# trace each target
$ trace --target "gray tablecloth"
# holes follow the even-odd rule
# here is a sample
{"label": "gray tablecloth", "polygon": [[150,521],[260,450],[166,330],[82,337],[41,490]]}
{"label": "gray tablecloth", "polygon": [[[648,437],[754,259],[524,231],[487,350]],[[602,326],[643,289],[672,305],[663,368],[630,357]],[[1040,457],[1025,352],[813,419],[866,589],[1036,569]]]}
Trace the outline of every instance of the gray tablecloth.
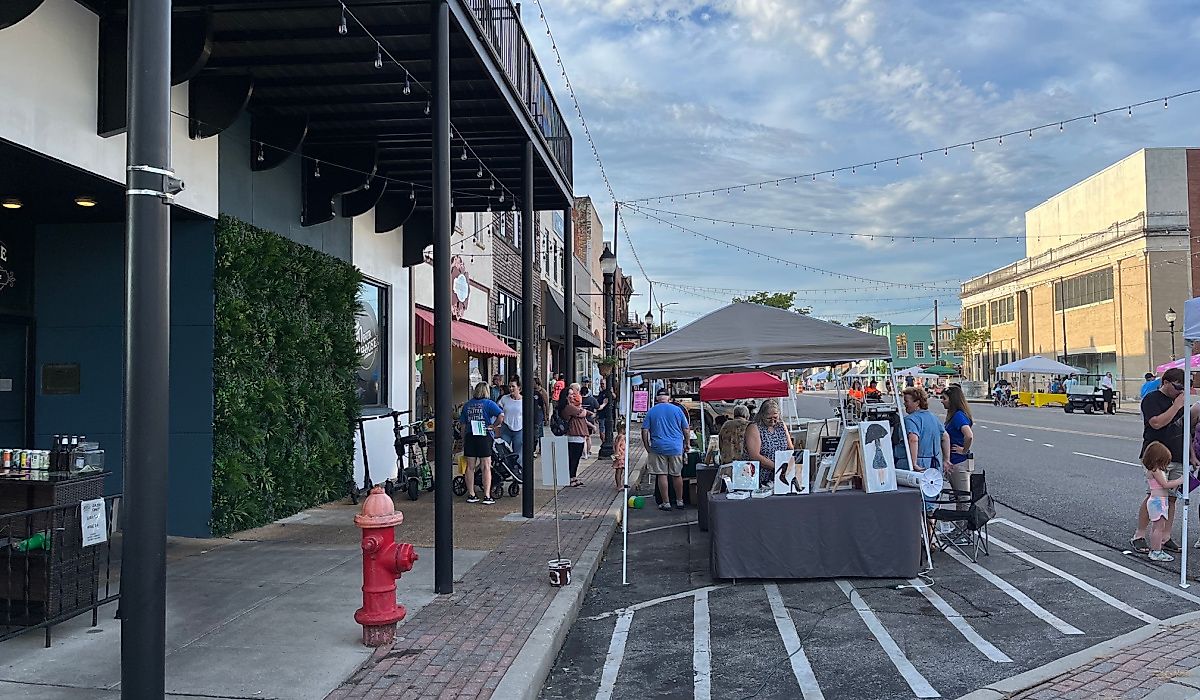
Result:
{"label": "gray tablecloth", "polygon": [[724,494],[708,497],[708,517],[711,534],[711,572],[716,579],[762,578],[789,579],[849,577],[914,578],[920,567],[923,502],[919,491],[902,487],[898,491],[873,494],[858,491],[770,497],[761,499],[731,500]]}
{"label": "gray tablecloth", "polygon": [[698,526],[701,531],[708,531],[708,502],[710,497],[708,493],[712,486],[716,476],[717,468],[702,465],[697,467],[696,473],[698,510],[697,514]]}

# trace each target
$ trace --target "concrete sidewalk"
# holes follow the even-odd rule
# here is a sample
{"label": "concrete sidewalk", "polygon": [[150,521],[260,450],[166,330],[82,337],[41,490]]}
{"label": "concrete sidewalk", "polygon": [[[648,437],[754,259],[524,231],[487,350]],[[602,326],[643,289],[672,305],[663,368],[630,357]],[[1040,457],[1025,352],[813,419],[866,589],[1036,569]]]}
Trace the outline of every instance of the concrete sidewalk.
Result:
{"label": "concrete sidewalk", "polygon": [[[227,537],[204,540],[171,538],[168,544],[167,690],[170,697],[278,700],[320,700],[341,687],[348,694],[376,677],[369,672],[380,664],[361,643],[361,629],[352,616],[361,603],[361,533],[352,521],[359,508],[344,500],[308,510],[266,526]],[[493,659],[488,672],[502,676],[535,630],[519,631],[517,623],[535,625],[549,609],[557,591],[549,586],[545,561],[554,557],[552,489],[535,489],[538,516],[530,522],[520,517],[520,498],[502,497],[494,506],[472,505],[455,498],[454,525],[456,595],[443,597],[430,615],[423,609],[437,599],[433,589],[433,497],[428,492],[414,502],[398,492],[395,503],[406,519],[397,529],[397,540],[414,544],[421,559],[397,583],[397,598],[408,610],[396,648],[398,654],[411,653],[412,641],[440,625],[443,614],[460,615],[463,601],[495,596],[488,609],[497,611],[492,640],[509,654]],[[120,624],[114,603],[100,609],[100,624],[93,629],[86,614],[54,628],[52,647],[44,649],[42,633],[31,633],[0,644],[0,697],[63,700],[118,698],[120,679]],[[617,493],[613,487],[611,462],[589,462],[583,472],[587,487],[562,489],[564,555],[575,560],[578,583],[563,592],[585,591],[591,568],[583,551],[600,530],[609,535],[615,526],[611,511]],[[450,644],[480,643],[483,626],[458,626]],[[542,641],[548,650],[554,639]]]}
{"label": "concrete sidewalk", "polygon": [[[612,463],[606,460],[581,463],[579,474],[586,486],[560,489],[559,503],[562,556],[574,561],[573,584],[559,589],[549,586],[547,562],[558,557],[555,541],[556,531],[553,505],[539,493],[540,506],[534,519],[525,521],[465,576],[452,595],[441,596],[401,624],[395,644],[377,650],[347,682],[329,696],[330,700],[365,698],[536,698],[578,610],[620,517],[621,492],[614,488]],[[642,453],[640,446],[630,448],[631,483],[635,477]]]}
{"label": "concrete sidewalk", "polygon": [[963,696],[958,700],[1090,700],[1094,699],[1149,700],[1200,700],[1200,613],[1189,613],[1142,628]]}

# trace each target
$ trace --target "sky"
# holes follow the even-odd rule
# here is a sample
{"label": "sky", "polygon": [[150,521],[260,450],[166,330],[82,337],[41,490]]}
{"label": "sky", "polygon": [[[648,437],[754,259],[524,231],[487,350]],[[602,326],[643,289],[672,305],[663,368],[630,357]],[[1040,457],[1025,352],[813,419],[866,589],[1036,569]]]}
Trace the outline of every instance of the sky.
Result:
{"label": "sky", "polygon": [[[1163,96],[1200,88],[1200,0],[978,3],[905,0],[541,0],[545,16],[617,199],[626,228],[617,245],[618,260],[639,293],[630,306],[644,316],[649,301],[647,279],[654,280],[655,303],[667,304],[666,317],[683,323],[755,290],[803,290],[796,299],[818,316],[847,322],[862,314],[899,323],[931,322],[935,296],[944,319],[961,315],[956,283],[1024,257],[1024,211],[1143,147],[1200,146],[1200,94],[1162,103]],[[574,193],[593,197],[612,241],[612,201],[563,82],[536,1],[525,0],[523,14],[527,30],[574,137]],[[795,176],[866,163],[854,171],[726,192],[649,202],[633,200]],[[857,235],[826,235],[768,229],[774,226]],[[896,164],[894,157],[922,151],[936,152]],[[1121,111],[1092,121],[1091,113],[1114,108]],[[707,217],[736,223],[695,222],[687,216]],[[1125,106],[1154,99],[1128,116]],[[987,137],[1018,131],[1000,143]],[[1055,124],[1028,137],[1027,128]],[[1058,129],[1058,121],[1088,116]]]}

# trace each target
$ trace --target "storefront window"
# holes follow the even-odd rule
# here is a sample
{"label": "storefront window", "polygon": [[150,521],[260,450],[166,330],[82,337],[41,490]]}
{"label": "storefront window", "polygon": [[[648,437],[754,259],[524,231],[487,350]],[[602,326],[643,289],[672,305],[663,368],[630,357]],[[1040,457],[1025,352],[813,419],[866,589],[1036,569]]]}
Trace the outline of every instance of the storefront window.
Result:
{"label": "storefront window", "polygon": [[355,391],[360,403],[363,407],[385,406],[387,401],[388,313],[388,287],[364,280],[360,287],[359,294],[360,307],[356,315],[356,340],[359,353],[359,364]]}

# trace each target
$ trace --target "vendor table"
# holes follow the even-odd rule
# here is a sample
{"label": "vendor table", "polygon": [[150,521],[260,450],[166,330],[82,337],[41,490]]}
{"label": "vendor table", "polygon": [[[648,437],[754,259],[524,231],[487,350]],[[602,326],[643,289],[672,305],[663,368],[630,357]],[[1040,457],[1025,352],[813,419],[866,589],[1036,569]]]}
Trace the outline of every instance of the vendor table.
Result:
{"label": "vendor table", "polygon": [[709,496],[708,517],[711,536],[710,568],[714,579],[762,578],[767,579],[792,579],[844,577],[915,578],[920,568],[923,506],[920,491],[901,487],[898,491],[870,494],[858,490],[790,496],[775,496],[759,499],[729,500],[726,494]]}

